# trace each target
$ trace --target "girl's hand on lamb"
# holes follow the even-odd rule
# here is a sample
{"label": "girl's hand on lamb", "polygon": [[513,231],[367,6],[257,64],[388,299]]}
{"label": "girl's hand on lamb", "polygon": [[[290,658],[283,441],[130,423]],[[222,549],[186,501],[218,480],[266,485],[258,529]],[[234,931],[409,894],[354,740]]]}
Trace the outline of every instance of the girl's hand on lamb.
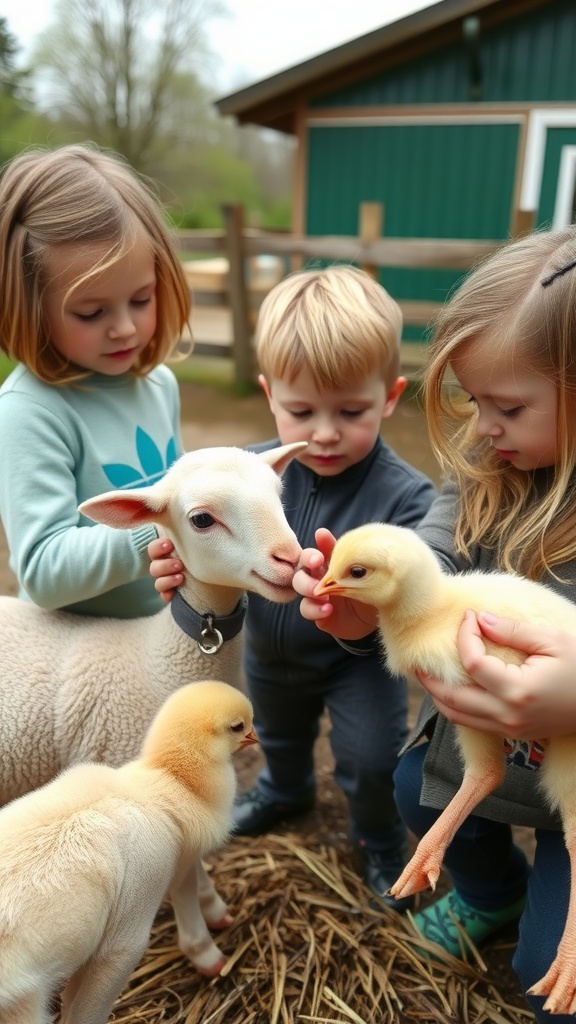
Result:
{"label": "girl's hand on lamb", "polygon": [[314,533],[318,548],[308,548],[303,550],[292,584],[294,589],[303,599],[300,604],[300,612],[306,620],[314,622],[318,627],[334,636],[348,640],[361,639],[374,631],[377,625],[377,617],[374,609],[349,599],[336,597],[328,600],[324,597],[314,597],[314,589],[318,581],[325,575],[336,539],[327,529],[321,528]]}
{"label": "girl's hand on lamb", "polygon": [[[499,617],[487,612],[475,613],[468,611],[461,625],[458,636],[458,650],[464,667],[476,684],[457,688],[446,686],[441,680],[417,673],[419,680],[431,695],[440,711],[453,723],[486,732],[503,734],[511,738],[527,740],[576,732],[576,698],[574,688],[574,674],[576,662],[576,637],[553,627],[538,627]],[[526,660],[520,665],[506,664],[499,657],[487,653],[485,639],[526,653]]]}
{"label": "girl's hand on lamb", "polygon": [[151,561],[149,572],[155,580],[155,588],[167,603],[171,600],[176,590],[184,581],[183,570],[183,563],[176,557],[172,557],[174,550],[173,542],[167,538],[159,537],[150,542],[147,549]]}

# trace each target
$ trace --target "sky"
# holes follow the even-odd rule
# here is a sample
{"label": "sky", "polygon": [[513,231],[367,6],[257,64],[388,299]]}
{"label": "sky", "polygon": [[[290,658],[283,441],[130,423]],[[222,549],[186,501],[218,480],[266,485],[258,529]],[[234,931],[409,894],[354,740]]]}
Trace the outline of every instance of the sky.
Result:
{"label": "sky", "polygon": [[[267,77],[423,8],[430,6],[430,0],[224,0],[231,14],[226,18],[213,19],[207,26],[210,45],[217,59],[215,68],[216,88],[223,95]],[[52,0],[0,0],[0,15],[7,19],[9,28],[26,53],[36,34],[50,23],[53,6]]]}

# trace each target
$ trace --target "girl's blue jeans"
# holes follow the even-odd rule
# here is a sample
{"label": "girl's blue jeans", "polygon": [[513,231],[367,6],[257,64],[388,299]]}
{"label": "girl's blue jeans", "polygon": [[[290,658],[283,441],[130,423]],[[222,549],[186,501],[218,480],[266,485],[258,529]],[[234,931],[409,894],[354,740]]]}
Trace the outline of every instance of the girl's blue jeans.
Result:
{"label": "girl's blue jeans", "polygon": [[[545,974],[555,956],[565,923],[570,891],[570,866],[562,832],[537,829],[534,862],[531,869],[523,852],[514,842],[511,826],[471,815],[460,828],[447,851],[444,864],[458,892],[469,905],[484,910],[497,910],[514,902],[526,892],[527,902],[520,921],[518,943],[512,965],[524,992]],[[427,832],[441,812],[437,809],[420,805],[420,796],[426,743],[412,749],[401,758],[395,773],[395,797],[397,806],[408,828],[419,838]],[[551,1024],[576,1024],[576,1015],[555,1015],[543,1010],[544,998],[526,996],[537,1020]]]}

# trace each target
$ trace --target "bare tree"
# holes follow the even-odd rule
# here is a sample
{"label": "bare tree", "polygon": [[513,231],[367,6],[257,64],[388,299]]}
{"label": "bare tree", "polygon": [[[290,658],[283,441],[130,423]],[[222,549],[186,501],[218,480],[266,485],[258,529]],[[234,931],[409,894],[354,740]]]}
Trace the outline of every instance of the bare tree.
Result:
{"label": "bare tree", "polygon": [[[173,98],[181,101],[183,83],[188,79],[192,109],[200,77],[209,69],[211,56],[207,44],[205,28],[208,20],[228,13],[220,0],[139,0],[58,0],[54,23],[40,35],[34,58],[34,65],[41,70],[41,104],[60,119],[64,119],[87,136],[122,153],[135,168],[146,170],[163,134],[163,126]],[[195,113],[190,108],[188,116],[193,119]]]}

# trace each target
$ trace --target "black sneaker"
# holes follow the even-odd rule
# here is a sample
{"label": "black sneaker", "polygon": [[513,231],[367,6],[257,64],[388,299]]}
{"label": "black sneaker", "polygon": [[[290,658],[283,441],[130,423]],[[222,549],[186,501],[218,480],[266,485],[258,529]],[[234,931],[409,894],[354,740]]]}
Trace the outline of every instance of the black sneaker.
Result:
{"label": "black sneaker", "polygon": [[234,824],[233,835],[256,835],[268,832],[275,825],[289,818],[306,812],[314,806],[314,796],[295,802],[283,803],[271,800],[256,787],[251,790],[239,796],[234,803],[232,814]]}
{"label": "black sneaker", "polygon": [[415,900],[413,896],[397,899],[391,895],[387,895],[388,891],[402,872],[404,864],[396,858],[392,858],[386,852],[370,848],[358,843],[354,847],[354,861],[358,873],[375,898],[369,901],[373,909],[380,909],[384,905],[400,913],[413,908]]}

